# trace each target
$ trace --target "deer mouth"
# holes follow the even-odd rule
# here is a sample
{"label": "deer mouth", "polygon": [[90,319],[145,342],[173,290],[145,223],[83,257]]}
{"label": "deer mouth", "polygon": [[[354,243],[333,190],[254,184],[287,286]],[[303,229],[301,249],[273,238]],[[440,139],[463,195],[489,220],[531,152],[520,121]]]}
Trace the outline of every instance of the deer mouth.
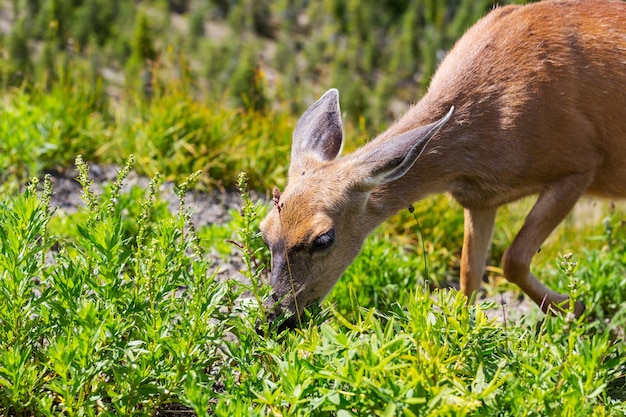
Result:
{"label": "deer mouth", "polygon": [[[271,328],[276,330],[277,334],[287,330],[295,329],[299,324],[299,317],[293,305],[285,305],[275,293],[272,293],[269,299],[264,303],[262,307],[266,311],[265,317]],[[261,323],[257,320],[256,327],[257,334],[263,334]]]}

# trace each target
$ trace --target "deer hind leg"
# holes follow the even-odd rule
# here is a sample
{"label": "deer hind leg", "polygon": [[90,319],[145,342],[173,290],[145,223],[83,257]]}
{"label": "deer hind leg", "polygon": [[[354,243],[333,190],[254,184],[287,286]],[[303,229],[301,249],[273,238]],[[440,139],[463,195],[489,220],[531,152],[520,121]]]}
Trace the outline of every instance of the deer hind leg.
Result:
{"label": "deer hind leg", "polygon": [[[556,292],[543,285],[530,271],[530,263],[542,244],[549,235],[570,211],[587,187],[591,180],[589,176],[579,175],[569,175],[550,185],[540,193],[537,201],[526,218],[525,222],[509,248],[505,252],[502,262],[504,274],[507,279],[517,285],[536,303],[540,306],[544,312],[553,307],[559,310],[558,306],[568,299],[567,295]],[[582,302],[577,302],[575,310],[576,315],[580,315],[584,309]]]}
{"label": "deer hind leg", "polygon": [[485,266],[486,259],[492,236],[497,208],[487,210],[476,210],[464,209],[464,238],[461,263],[461,277],[460,282],[462,291],[470,300],[473,293],[480,288]]}

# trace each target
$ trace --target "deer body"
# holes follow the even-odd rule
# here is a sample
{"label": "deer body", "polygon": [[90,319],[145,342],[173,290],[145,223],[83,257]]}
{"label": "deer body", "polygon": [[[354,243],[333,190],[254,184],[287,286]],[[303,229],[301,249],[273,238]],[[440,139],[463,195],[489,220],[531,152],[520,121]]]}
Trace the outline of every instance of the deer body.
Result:
{"label": "deer body", "polygon": [[386,131],[350,155],[340,157],[343,138],[337,90],[330,90],[303,115],[295,129],[287,188],[260,228],[272,252],[272,280],[275,310],[300,313],[305,306],[326,295],[358,253],[366,236],[389,216],[429,194],[448,192],[465,208],[465,231],[461,263],[461,289],[468,297],[479,288],[498,207],[533,193],[539,197],[503,258],[504,275],[544,308],[564,302],[566,297],[547,288],[530,272],[530,262],[542,243],[584,194],[615,198],[626,197],[626,2],[591,0],[582,1],[564,0],[498,8],[477,23],[458,42],[439,67],[425,96]]}

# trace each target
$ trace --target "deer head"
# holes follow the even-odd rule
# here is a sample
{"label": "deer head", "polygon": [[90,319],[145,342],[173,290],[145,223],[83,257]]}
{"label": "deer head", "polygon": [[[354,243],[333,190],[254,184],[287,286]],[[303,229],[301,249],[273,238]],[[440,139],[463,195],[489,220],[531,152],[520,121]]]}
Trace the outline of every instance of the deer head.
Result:
{"label": "deer head", "polygon": [[450,118],[453,110],[437,122],[405,132],[373,148],[366,147],[342,158],[343,134],[338,91],[332,88],[303,114],[294,131],[287,187],[282,194],[275,196],[275,206],[261,224],[262,235],[272,254],[271,281],[273,295],[268,306],[271,310],[270,317],[281,312],[294,313],[290,324],[294,324],[304,308],[326,296],[359,252],[366,236],[389,215],[378,216],[369,204],[372,191],[403,176],[415,163],[433,136]]}

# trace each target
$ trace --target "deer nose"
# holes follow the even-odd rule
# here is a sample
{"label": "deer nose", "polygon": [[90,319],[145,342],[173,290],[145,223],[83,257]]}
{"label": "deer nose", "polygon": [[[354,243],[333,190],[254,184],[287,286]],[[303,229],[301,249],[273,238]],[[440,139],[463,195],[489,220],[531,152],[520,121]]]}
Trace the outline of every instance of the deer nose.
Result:
{"label": "deer nose", "polygon": [[[275,328],[277,334],[287,330],[295,329],[298,325],[298,321],[295,315],[288,318]],[[255,324],[255,330],[258,335],[264,336],[265,334],[261,321],[257,320]]]}
{"label": "deer nose", "polygon": [[[264,304],[262,307],[266,312],[265,316],[270,326],[270,328],[275,327],[276,332],[280,333],[287,330],[296,328],[299,322],[296,314],[287,317],[282,313],[287,313],[277,301],[278,297],[273,294]],[[256,332],[260,335],[264,335],[262,324],[260,320],[257,320],[255,327]],[[282,321],[276,326],[271,326],[278,320]]]}

